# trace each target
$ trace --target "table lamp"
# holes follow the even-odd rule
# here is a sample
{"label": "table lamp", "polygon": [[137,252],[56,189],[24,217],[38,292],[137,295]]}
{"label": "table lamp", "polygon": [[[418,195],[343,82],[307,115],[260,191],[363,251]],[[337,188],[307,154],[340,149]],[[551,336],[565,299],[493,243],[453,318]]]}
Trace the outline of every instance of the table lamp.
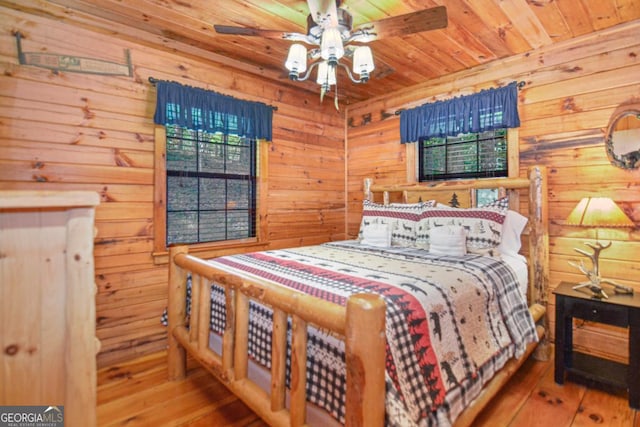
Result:
{"label": "table lamp", "polygon": [[598,228],[607,228],[634,227],[636,226],[612,199],[605,197],[588,197],[582,199],[566,219],[566,224],[583,227],[596,228],[596,243],[585,242],[585,245],[593,249],[592,255],[584,250],[576,248],[573,250],[588,257],[592,262],[592,270],[587,269],[583,261],[577,264],[570,261],[569,264],[577,268],[587,276],[588,281],[576,285],[573,289],[588,287],[598,298],[609,298],[601,286],[604,282],[612,286],[615,293],[624,294],[633,294],[633,289],[601,277],[599,271],[599,256],[601,251],[610,247],[612,242],[604,245],[598,241]]}

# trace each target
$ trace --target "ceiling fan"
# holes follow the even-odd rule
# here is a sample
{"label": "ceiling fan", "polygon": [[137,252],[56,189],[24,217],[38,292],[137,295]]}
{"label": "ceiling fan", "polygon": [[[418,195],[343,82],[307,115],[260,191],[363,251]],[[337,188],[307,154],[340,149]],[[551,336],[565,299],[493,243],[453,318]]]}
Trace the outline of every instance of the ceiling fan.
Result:
{"label": "ceiling fan", "polygon": [[[302,42],[315,47],[308,53],[306,47],[298,43],[291,46],[285,65],[289,71],[289,77],[293,80],[302,81],[307,79],[314,68],[318,68],[317,82],[321,87],[321,98],[336,81],[336,72],[338,65],[345,69],[350,79],[356,83],[363,83],[369,80],[370,73],[374,68],[373,57],[369,46],[355,45],[351,47],[350,43],[365,43],[385,38],[405,35],[447,27],[447,14],[445,6],[439,6],[362,24],[354,29],[352,16],[350,12],[341,6],[342,0],[307,0],[310,13],[307,18],[307,34],[275,30],[219,25],[214,25],[215,31],[220,34],[248,36],[253,36]],[[352,57],[353,72],[360,77],[356,79],[347,66],[338,62],[343,56]],[[312,60],[322,59],[311,64],[307,71],[307,57]]]}

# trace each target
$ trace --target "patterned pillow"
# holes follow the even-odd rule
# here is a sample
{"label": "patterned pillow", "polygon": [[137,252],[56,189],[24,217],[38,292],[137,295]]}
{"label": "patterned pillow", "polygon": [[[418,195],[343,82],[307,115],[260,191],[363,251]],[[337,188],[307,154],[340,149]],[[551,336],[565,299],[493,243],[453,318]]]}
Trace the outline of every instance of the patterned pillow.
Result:
{"label": "patterned pillow", "polygon": [[508,201],[493,202],[490,206],[464,209],[432,208],[424,210],[417,225],[416,245],[421,248],[429,249],[430,232],[433,228],[453,225],[463,227],[466,232],[466,244],[468,252],[496,247],[500,244],[503,224],[506,216]]}
{"label": "patterned pillow", "polygon": [[409,204],[394,203],[389,205],[378,204],[365,199],[363,203],[363,208],[362,219],[359,234],[359,240],[362,240],[365,227],[371,224],[387,224],[391,232],[391,246],[411,247],[416,245],[416,227],[418,222],[425,207],[433,205],[432,201]]}
{"label": "patterned pillow", "polygon": [[509,200],[508,196],[505,196],[494,201],[477,207],[480,208],[495,208],[503,210],[505,210],[509,209]]}

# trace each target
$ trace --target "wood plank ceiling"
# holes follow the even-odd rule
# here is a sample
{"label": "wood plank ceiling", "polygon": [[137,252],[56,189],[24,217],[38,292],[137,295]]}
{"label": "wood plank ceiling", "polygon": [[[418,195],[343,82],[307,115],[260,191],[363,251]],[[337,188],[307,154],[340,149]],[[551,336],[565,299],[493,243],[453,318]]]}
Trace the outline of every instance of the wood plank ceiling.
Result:
{"label": "wood plank ceiling", "polygon": [[[390,37],[370,42],[376,66],[370,81],[365,84],[352,84],[341,69],[338,74],[338,95],[341,103],[347,104],[364,100],[458,71],[630,21],[640,19],[640,1],[635,0],[344,0],[342,6],[352,14],[354,28],[366,23],[441,5],[447,8],[448,24],[446,28],[397,37]],[[65,19],[111,31],[140,42],[172,48],[188,45],[191,54],[196,54],[246,72],[259,74],[287,85],[301,86],[320,93],[313,77],[305,82],[289,81],[284,64],[291,41],[269,38],[216,34],[213,24],[306,33],[309,7],[304,0],[53,0],[48,2],[34,2],[66,7]],[[22,1],[4,1],[0,3],[20,10]]]}

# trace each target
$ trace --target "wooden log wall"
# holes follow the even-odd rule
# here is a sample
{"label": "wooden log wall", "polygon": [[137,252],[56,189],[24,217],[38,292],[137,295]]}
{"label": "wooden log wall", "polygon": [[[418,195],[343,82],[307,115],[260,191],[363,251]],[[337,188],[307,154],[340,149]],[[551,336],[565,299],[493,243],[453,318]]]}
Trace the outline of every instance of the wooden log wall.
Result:
{"label": "wooden log wall", "polygon": [[[580,281],[585,277],[567,263],[571,260],[578,261],[583,258],[588,267],[591,262],[575,252],[574,248],[588,249],[582,242],[594,240],[594,232],[566,226],[565,219],[581,198],[588,196],[607,196],[615,200],[636,224],[636,229],[600,231],[600,238],[612,239],[612,246],[601,253],[601,274],[640,291],[640,170],[624,170],[612,166],[607,159],[604,144],[604,134],[610,117],[618,105],[640,98],[640,22],[636,21],[573,40],[430,81],[368,102],[350,106],[348,113],[347,148],[348,199],[348,235],[357,233],[361,210],[363,177],[373,177],[377,183],[399,183],[414,175],[415,162],[412,151],[399,143],[399,118],[393,113],[398,109],[409,108],[439,99],[472,93],[514,81],[524,81],[527,85],[519,92],[519,109],[521,125],[517,132],[519,143],[520,176],[525,176],[527,167],[537,163],[547,166],[549,174],[550,291],[562,281]],[[623,361],[627,359],[627,330],[580,322],[576,324],[575,344],[585,351]],[[554,326],[555,299],[549,294],[551,331]]]}
{"label": "wooden log wall", "polygon": [[[95,265],[97,287],[97,335],[102,344],[97,365],[104,366],[166,348],[166,330],[160,323],[160,317],[167,303],[167,265],[156,265],[152,256],[153,222],[154,131],[155,89],[148,81],[149,76],[213,90],[243,99],[260,101],[277,107],[273,121],[274,135],[268,154],[268,248],[299,246],[344,238],[345,199],[344,186],[344,113],[336,112],[331,102],[320,103],[317,94],[287,90],[255,75],[233,72],[216,62],[215,54],[164,40],[166,49],[136,43],[115,36],[131,30],[113,26],[110,33],[88,30],[94,18],[66,14],[64,9],[48,3],[38,2],[32,6],[46,9],[46,13],[30,14],[0,6],[0,158],[0,189],[89,190],[100,193],[101,203],[96,211]],[[15,31],[23,33],[23,51],[56,53],[124,63],[126,48],[130,51],[134,77],[58,72],[18,63]]]}

